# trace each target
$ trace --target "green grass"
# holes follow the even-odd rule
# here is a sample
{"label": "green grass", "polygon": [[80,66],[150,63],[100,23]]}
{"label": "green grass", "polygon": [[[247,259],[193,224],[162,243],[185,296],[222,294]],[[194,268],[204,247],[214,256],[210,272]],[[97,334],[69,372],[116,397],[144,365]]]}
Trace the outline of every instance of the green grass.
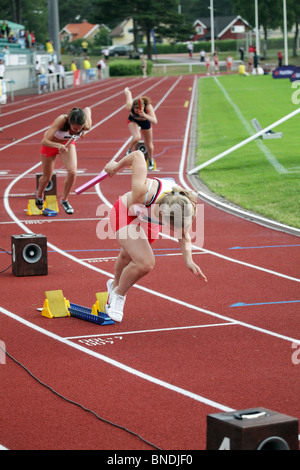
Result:
{"label": "green grass", "polygon": [[[215,193],[245,208],[288,225],[300,228],[300,138],[299,133],[300,113],[280,125],[273,131],[283,131],[282,139],[266,140],[258,139],[247,144],[201,170],[200,176],[204,183]],[[217,82],[211,77],[199,80],[197,165],[203,163],[246,139],[255,132],[250,122],[256,116],[262,127],[266,127],[297,109],[299,105],[292,103],[292,96],[296,90],[291,87],[291,82],[287,79],[274,80],[271,75],[253,76],[225,75],[217,78],[232,102],[227,99]],[[272,166],[259,146],[258,142],[266,148],[287,171],[287,173],[280,173]],[[232,101],[238,108],[244,119],[234,109]]]}

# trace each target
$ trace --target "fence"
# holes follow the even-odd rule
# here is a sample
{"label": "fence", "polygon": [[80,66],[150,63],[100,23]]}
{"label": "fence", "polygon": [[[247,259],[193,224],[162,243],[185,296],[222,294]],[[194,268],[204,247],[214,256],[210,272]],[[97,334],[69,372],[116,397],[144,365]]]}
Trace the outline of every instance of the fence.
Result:
{"label": "fence", "polygon": [[37,90],[38,94],[40,94],[54,91],[59,89],[63,89],[86,83],[94,82],[100,79],[109,78],[109,67],[105,67],[105,68],[101,70],[101,74],[96,68],[92,68],[87,70],[82,70],[80,69],[74,72],[72,71],[62,73],[64,74],[57,73],[39,74],[36,78],[36,82]]}
{"label": "fence", "polygon": [[[193,62],[187,62],[157,63],[153,63],[153,71],[157,74],[163,73],[164,74],[181,73],[198,74],[196,73],[202,74],[206,73],[206,67],[204,62],[195,61]],[[219,61],[219,71],[226,71],[226,61]],[[232,71],[237,71],[241,61],[234,61],[232,67]],[[213,66],[210,67],[213,69]]]}

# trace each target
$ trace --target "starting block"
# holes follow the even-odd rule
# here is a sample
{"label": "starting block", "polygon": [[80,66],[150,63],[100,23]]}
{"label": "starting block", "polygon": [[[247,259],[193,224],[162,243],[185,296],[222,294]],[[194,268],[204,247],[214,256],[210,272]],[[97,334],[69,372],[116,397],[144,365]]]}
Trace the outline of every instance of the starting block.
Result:
{"label": "starting block", "polygon": [[63,296],[63,292],[60,290],[53,291],[45,291],[46,298],[43,307],[42,311],[42,315],[49,318],[70,316],[69,307],[70,309],[70,302]]}
{"label": "starting block", "polygon": [[96,301],[92,308],[92,309],[76,304],[69,302],[64,296],[62,290],[56,290],[54,291],[45,291],[46,298],[42,310],[42,316],[49,318],[72,316],[83,320],[102,325],[114,324],[115,323],[105,312],[105,303],[107,302],[108,292],[96,293]]}
{"label": "starting block", "polygon": [[[270,130],[260,136],[264,139],[277,139],[282,138],[282,132],[274,132],[271,130]],[[260,132],[262,129],[261,125],[260,124],[256,118],[254,118],[251,122],[256,132]]]}
{"label": "starting block", "polygon": [[31,215],[36,216],[40,215],[51,216],[56,216],[59,211],[56,195],[48,195],[50,196],[46,196],[45,202],[42,210],[38,209],[35,203],[35,199],[29,199],[28,204],[27,211],[27,215]]}

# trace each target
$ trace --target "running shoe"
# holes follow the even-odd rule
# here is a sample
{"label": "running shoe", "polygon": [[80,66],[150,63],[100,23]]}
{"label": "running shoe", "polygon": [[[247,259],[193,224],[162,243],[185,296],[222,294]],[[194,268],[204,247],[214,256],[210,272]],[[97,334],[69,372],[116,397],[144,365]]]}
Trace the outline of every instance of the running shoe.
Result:
{"label": "running shoe", "polygon": [[105,307],[106,314],[114,321],[117,322],[121,322],[123,318],[123,311],[126,297],[124,297],[120,295],[115,292],[117,288],[117,287],[111,291],[109,295],[107,303]]}
{"label": "running shoe", "polygon": [[74,213],[74,209],[73,208],[67,200],[63,201],[61,198],[61,204],[63,207],[66,213],[70,215]]}
{"label": "running shoe", "polygon": [[113,289],[113,285],[114,279],[109,279],[107,282],[107,288],[108,296],[109,296]]}
{"label": "running shoe", "polygon": [[148,166],[148,170],[154,170],[154,165],[155,167],[154,162],[154,160],[152,159],[150,160],[149,161]]}
{"label": "running shoe", "polygon": [[44,202],[44,198],[39,198],[37,194],[37,192],[36,190],[35,203],[36,205],[39,210],[43,210]]}

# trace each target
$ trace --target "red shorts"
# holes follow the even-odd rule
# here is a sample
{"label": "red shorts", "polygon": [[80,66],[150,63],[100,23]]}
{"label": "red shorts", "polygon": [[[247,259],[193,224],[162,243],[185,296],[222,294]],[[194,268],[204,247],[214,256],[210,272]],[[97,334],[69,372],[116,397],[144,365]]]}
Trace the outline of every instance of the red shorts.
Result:
{"label": "red shorts", "polygon": [[[42,145],[40,149],[40,153],[45,157],[54,157],[59,154],[59,149],[55,147],[50,147]],[[71,145],[75,145],[75,142],[71,142]],[[67,143],[67,141],[66,140],[63,144],[63,145]]]}
{"label": "red shorts", "polygon": [[110,215],[110,223],[112,228],[115,233],[122,228],[128,226],[132,224],[138,225],[142,227],[147,237],[150,244],[154,243],[158,237],[161,227],[160,225],[149,222],[145,220],[141,219],[136,215],[130,215],[127,207],[123,203],[121,198],[119,198],[111,210]]}

